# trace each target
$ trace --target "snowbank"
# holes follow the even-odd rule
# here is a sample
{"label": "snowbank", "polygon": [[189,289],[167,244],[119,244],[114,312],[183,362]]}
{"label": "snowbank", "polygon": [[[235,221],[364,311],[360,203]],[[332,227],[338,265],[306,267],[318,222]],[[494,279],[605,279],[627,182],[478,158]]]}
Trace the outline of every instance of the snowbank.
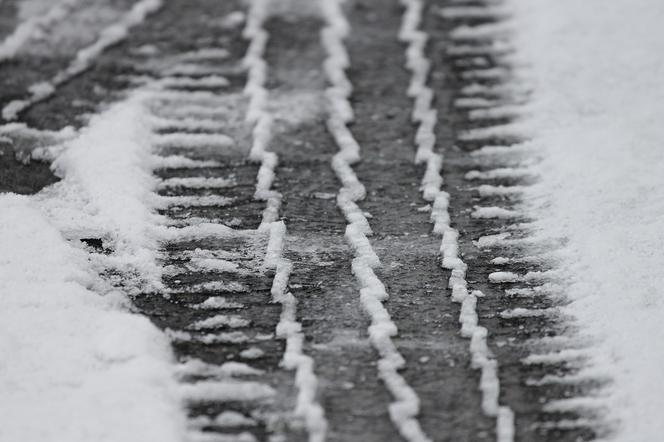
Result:
{"label": "snowbank", "polygon": [[70,246],[47,220],[28,197],[6,194],[0,196],[0,304],[0,354],[4,355],[0,363],[0,413],[3,422],[0,428],[0,442],[82,441],[137,442],[182,440],[184,422],[173,374],[169,342],[146,318],[123,311],[124,297],[116,292],[102,296],[86,288],[94,282],[85,253]]}
{"label": "snowbank", "polygon": [[[151,150],[151,134],[141,95],[137,94],[92,118],[89,125],[74,137],[51,149],[48,155],[56,157],[53,166],[63,180],[30,197],[0,193],[0,354],[4,355],[0,363],[0,442],[52,441],[165,442],[183,440],[186,426],[185,415],[175,376],[175,367],[169,341],[146,317],[130,313],[126,294],[113,289],[98,276],[102,270],[117,270],[127,292],[145,290],[159,283],[161,272],[156,262],[157,236],[160,218],[154,214],[156,181],[151,172],[154,162]],[[101,238],[105,253],[88,253],[80,239]]]}
{"label": "snowbank", "polygon": [[540,216],[538,223],[544,235],[569,239],[566,248],[570,258],[563,264],[571,279],[568,293],[573,302],[567,309],[579,319],[585,332],[602,340],[595,353],[615,382],[609,389],[610,396],[607,401],[613,417],[621,422],[615,438],[622,441],[660,440],[664,430],[661,411],[664,407],[664,384],[659,380],[664,362],[664,326],[664,217],[664,126],[661,121],[664,110],[664,4],[659,0],[510,0],[515,12],[518,48],[529,66],[526,71],[534,86],[533,100],[526,123],[544,154],[544,161],[539,167],[542,183],[528,193]]}

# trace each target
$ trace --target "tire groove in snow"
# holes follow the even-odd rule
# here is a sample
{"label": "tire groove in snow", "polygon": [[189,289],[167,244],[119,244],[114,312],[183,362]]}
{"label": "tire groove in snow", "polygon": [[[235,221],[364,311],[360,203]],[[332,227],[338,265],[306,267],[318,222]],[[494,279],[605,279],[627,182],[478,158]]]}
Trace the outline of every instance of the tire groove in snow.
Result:
{"label": "tire groove in snow", "polygon": [[471,340],[470,349],[472,357],[472,367],[481,371],[480,389],[483,397],[482,403],[483,413],[496,418],[496,440],[503,442],[510,442],[514,440],[514,414],[510,408],[499,403],[500,391],[500,383],[498,377],[498,365],[487,345],[487,328],[478,325],[476,304],[483,295],[477,291],[469,293],[467,289],[466,273],[467,265],[459,258],[458,242],[459,232],[450,226],[450,217],[448,211],[450,194],[441,190],[444,178],[439,174],[443,164],[443,156],[434,152],[437,111],[430,105],[434,93],[427,85],[430,63],[423,52],[429,35],[419,30],[424,2],[420,0],[401,0],[405,9],[399,38],[408,44],[406,51],[406,64],[413,74],[408,92],[415,102],[412,119],[419,126],[415,139],[417,150],[415,161],[426,165],[426,171],[421,184],[424,199],[433,203],[431,221],[434,225],[433,232],[442,235],[441,251],[443,267],[451,271],[449,285],[454,301],[462,303],[459,321],[461,325],[461,335]]}
{"label": "tire groove in snow", "polygon": [[323,64],[331,86],[326,90],[329,104],[328,130],[341,150],[333,157],[332,166],[342,186],[337,196],[337,204],[346,217],[348,224],[345,235],[355,254],[352,265],[353,272],[361,287],[360,296],[363,307],[372,320],[369,329],[370,340],[379,355],[378,373],[395,400],[389,405],[390,419],[404,438],[409,441],[427,441],[431,440],[422,430],[417,419],[419,412],[419,397],[398,372],[404,368],[405,361],[397,349],[392,339],[399,331],[382,303],[389,297],[375,271],[381,264],[367,237],[372,234],[367,218],[355,202],[365,198],[365,189],[358,179],[351,166],[360,160],[360,148],[347,126],[353,119],[353,111],[348,99],[353,88],[344,71],[351,65],[344,42],[350,30],[339,0],[321,3],[326,26],[320,35],[328,57]]}
{"label": "tire groove in snow", "polygon": [[[275,338],[275,326],[278,335],[287,338],[285,364],[287,369],[305,368],[298,370],[298,382],[313,391],[306,359],[297,354],[297,332],[292,301],[280,289],[284,281],[283,260],[277,268],[265,263],[265,248],[280,254],[274,242],[283,223],[275,222],[258,224],[262,200],[256,198],[255,166],[245,165],[243,148],[234,143],[243,137],[244,126],[231,122],[202,137],[188,131],[192,126],[176,123],[191,117],[186,114],[169,116],[177,129],[171,132],[168,145],[156,135],[153,142],[159,155],[178,155],[186,160],[209,161],[214,158],[218,165],[183,168],[178,164],[158,172],[164,179],[159,191],[171,200],[211,201],[204,211],[196,210],[197,218],[189,216],[196,207],[177,206],[162,209],[161,213],[176,222],[165,242],[165,301],[145,294],[138,302],[142,309],[167,331],[183,366],[182,392],[190,410],[191,440],[265,440],[271,435],[278,437],[286,431],[278,423],[291,421],[291,376],[280,370],[274,370],[282,353],[282,346]],[[227,108],[228,112],[238,112],[241,94],[236,85],[217,91],[177,90],[188,77],[178,74],[178,82],[164,81],[174,78],[168,75],[147,86],[147,94],[154,101],[153,112],[163,112],[160,100],[169,93],[172,107],[184,102],[199,109]],[[252,425],[227,426],[218,424],[232,411],[245,421],[252,419]],[[305,393],[298,396],[299,413],[317,416]],[[229,209],[213,202],[225,198],[239,203]],[[229,63],[240,64],[239,60],[227,60],[221,56],[216,67],[220,70]],[[283,303],[283,310],[268,304],[271,287],[274,301]],[[193,68],[200,65],[187,56],[187,66]],[[157,130],[171,127],[155,119]],[[216,64],[206,60],[205,69],[212,69]]]}
{"label": "tire groove in snow", "polygon": [[[477,243],[461,238],[458,249],[467,256],[468,277],[478,282],[474,285],[486,295],[477,305],[479,315],[491,333],[488,338],[493,351],[503,363],[500,375],[503,401],[516,411],[515,438],[527,440],[587,440],[596,438],[595,425],[581,426],[596,419],[596,415],[577,414],[581,408],[546,407],[547,402],[569,397],[580,400],[570,403],[593,404],[591,400],[583,402],[583,397],[601,390],[602,378],[590,382],[575,375],[584,368],[575,361],[558,361],[554,364],[523,364],[530,354],[541,353],[538,342],[544,347],[549,338],[569,335],[574,337],[573,325],[555,313],[565,298],[557,284],[557,275],[543,252],[554,253],[558,245],[540,243],[531,237],[527,215],[520,212],[520,186],[532,185],[537,179],[536,155],[518,124],[519,110],[527,111],[528,87],[520,84],[519,72],[514,67],[510,51],[486,51],[482,56],[469,49],[455,54],[446,53],[436,62],[447,76],[445,83],[454,85],[458,92],[450,98],[451,105],[438,104],[440,111],[449,112],[452,107],[453,135],[460,149],[449,151],[444,172],[450,189],[458,189],[450,201],[452,220],[460,230],[466,230]],[[442,48],[452,38],[462,37],[468,48],[499,44],[505,49],[510,47],[509,23],[494,13],[497,4],[478,2],[474,9],[454,8],[453,15],[442,13],[442,19],[429,20],[429,26]],[[555,371],[570,382],[532,382],[544,378]],[[472,216],[456,215],[462,207],[476,207]],[[481,186],[473,189],[466,188],[468,182]],[[545,405],[536,404],[531,398],[539,398]],[[434,87],[442,83],[438,80],[433,80]],[[563,423],[558,426],[551,424],[557,420]],[[573,421],[580,425],[564,424]]]}
{"label": "tire groove in snow", "polygon": [[[269,283],[262,269],[261,249],[265,244],[264,235],[254,230],[236,231],[222,225],[214,228],[219,221],[203,214],[197,220],[184,216],[179,227],[172,227],[174,240],[166,240],[165,260],[169,270],[163,279],[167,288],[162,293],[176,308],[179,317],[176,321],[165,316],[164,324],[184,367],[189,367],[182,379],[181,393],[188,404],[192,414],[190,440],[223,440],[232,438],[251,441],[262,439],[269,428],[262,418],[251,429],[219,428],[215,423],[223,414],[232,411],[246,418],[260,409],[270,410],[269,402],[278,394],[259,370],[252,369],[253,359],[242,363],[229,361],[232,350],[240,354],[256,346],[263,346],[273,340],[272,324],[254,320],[258,315],[265,314],[262,296],[246,296],[250,285],[256,288]],[[209,200],[208,213],[218,212],[224,205],[218,203],[231,200],[223,194],[232,189],[235,178],[222,176],[204,167],[186,170],[186,176],[168,175],[164,183],[175,181],[179,186],[162,188],[169,200],[197,202]],[[176,148],[176,153],[188,159],[190,154],[209,145],[208,141],[190,137],[187,132],[173,132],[177,139],[168,147],[155,138],[155,150],[163,155],[171,147]],[[146,296],[142,300],[142,308],[152,315],[165,306],[149,305],[161,302],[148,300]],[[163,208],[162,213],[168,217],[191,208],[178,203],[177,207]],[[209,349],[222,345],[226,351],[213,354],[212,361],[221,357],[222,363],[210,362]],[[148,90],[148,94],[155,100],[160,100],[158,90]],[[227,186],[215,187],[210,180],[222,180]],[[215,149],[227,150],[225,142]],[[223,371],[230,363],[234,369]],[[204,416],[210,418],[198,426]],[[277,353],[279,349],[273,347],[270,351]],[[227,140],[228,135],[220,134]]]}

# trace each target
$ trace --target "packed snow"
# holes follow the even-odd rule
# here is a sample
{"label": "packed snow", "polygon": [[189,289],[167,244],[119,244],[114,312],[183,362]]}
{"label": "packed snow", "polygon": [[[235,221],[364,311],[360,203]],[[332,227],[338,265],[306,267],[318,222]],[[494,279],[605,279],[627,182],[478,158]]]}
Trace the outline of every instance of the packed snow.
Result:
{"label": "packed snow", "polygon": [[564,270],[571,283],[566,291],[572,302],[563,311],[576,317],[584,333],[599,340],[592,348],[593,357],[611,374],[613,382],[595,404],[609,408],[609,421],[619,423],[613,439],[626,442],[661,439],[664,429],[661,411],[664,407],[664,383],[659,381],[664,363],[663,341],[664,295],[664,125],[660,122],[664,109],[664,4],[659,0],[556,0],[509,0],[515,13],[513,27],[521,61],[527,66],[524,72],[534,89],[527,119],[523,119],[535,144],[543,152],[543,162],[537,167],[541,183],[528,191],[529,201],[538,214],[540,234],[547,238],[566,238]]}

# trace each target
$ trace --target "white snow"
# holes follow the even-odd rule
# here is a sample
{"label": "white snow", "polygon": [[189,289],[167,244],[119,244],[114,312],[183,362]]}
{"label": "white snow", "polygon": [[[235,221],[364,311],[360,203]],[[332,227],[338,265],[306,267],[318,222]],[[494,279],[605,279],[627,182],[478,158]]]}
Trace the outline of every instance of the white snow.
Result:
{"label": "white snow", "polygon": [[96,290],[96,275],[87,258],[87,253],[67,243],[43,212],[40,202],[34,198],[6,194],[0,196],[0,247],[4,252],[0,261],[0,352],[5,355],[0,363],[0,413],[3,417],[0,435],[1,441],[101,441],[118,442],[155,440],[176,442],[182,439],[185,424],[174,377],[169,341],[143,316],[128,313],[126,296],[116,291],[102,296]]}
{"label": "white snow", "polygon": [[239,316],[235,315],[218,314],[209,318],[197,321],[188,326],[187,329],[194,330],[200,330],[215,329],[224,327],[233,328],[242,328],[249,325],[250,321]]}
{"label": "white snow", "polygon": [[166,334],[174,341],[181,342],[197,342],[205,344],[209,344],[230,343],[234,344],[243,343],[251,341],[251,337],[246,334],[246,333],[238,331],[202,334],[193,334],[189,332],[180,331],[166,330]]}
{"label": "white snow", "polygon": [[664,4],[659,0],[556,0],[509,0],[515,15],[515,33],[522,60],[531,64],[524,74],[531,79],[533,90],[531,112],[526,120],[534,142],[542,149],[543,161],[539,168],[541,184],[530,191],[533,206],[540,214],[538,225],[545,237],[569,239],[565,249],[570,257],[562,266],[571,283],[565,290],[572,302],[563,311],[576,317],[584,332],[598,339],[592,350],[595,359],[608,360],[614,382],[608,389],[608,398],[598,399],[597,405],[609,407],[609,420],[621,422],[613,439],[625,442],[661,439],[664,429],[661,411],[664,407],[664,384],[660,380],[664,360],[662,319],[664,315],[664,160],[662,115],[664,111],[664,27]]}
{"label": "white snow", "polygon": [[241,309],[244,307],[242,304],[230,301],[223,297],[214,296],[208,298],[204,301],[194,306],[195,309],[211,310],[220,309]]}
{"label": "white snow", "polygon": [[264,374],[264,371],[252,367],[246,364],[237,362],[226,362],[220,365],[214,364],[210,364],[198,359],[189,359],[177,365],[177,373],[180,378],[185,378],[189,376],[224,378],[247,376],[255,376]]}
{"label": "white snow", "polygon": [[213,418],[205,416],[200,416],[190,420],[190,426],[198,427],[200,428],[212,426],[223,428],[230,428],[248,426],[255,426],[258,424],[255,420],[235,411],[225,411]]}
{"label": "white snow", "polygon": [[173,177],[166,179],[159,183],[159,188],[170,188],[179,187],[191,189],[215,189],[229,187],[235,183],[235,180],[231,178],[218,178],[196,177],[183,178],[177,177]]}
{"label": "white snow", "polygon": [[492,219],[496,218],[501,219],[510,219],[519,217],[520,213],[516,211],[494,206],[489,207],[475,207],[471,215],[473,218],[488,219]]}
{"label": "white snow", "polygon": [[243,381],[231,379],[223,380],[205,380],[193,383],[179,385],[180,394],[189,402],[217,402],[240,401],[263,401],[274,396],[277,392],[270,386],[263,383],[251,381]]}
{"label": "white snow", "polygon": [[[151,173],[155,162],[151,152],[150,127],[145,115],[144,94],[136,93],[91,119],[88,126],[61,139],[61,144],[43,155],[54,159],[53,168],[62,180],[29,197],[6,194],[0,196],[0,248],[6,251],[0,259],[0,350],[7,356],[0,364],[0,393],[3,397],[0,411],[7,420],[0,429],[0,440],[133,441],[155,440],[178,441],[184,436],[185,418],[176,383],[168,339],[143,316],[130,314],[127,294],[160,287],[161,272],[155,260],[162,218],[154,214],[156,180]],[[109,269],[121,272],[124,294],[99,277],[99,273]],[[91,253],[83,249],[82,238],[100,238],[109,254]]]}
{"label": "white snow", "polygon": [[240,357],[247,359],[256,359],[260,358],[264,355],[264,351],[257,347],[250,347],[250,348],[243,350],[239,353]]}
{"label": "white snow", "polygon": [[189,285],[183,285],[168,290],[167,292],[176,293],[213,293],[222,291],[240,293],[249,292],[249,287],[236,281],[226,282],[222,280],[214,281],[200,283]]}
{"label": "white snow", "polygon": [[153,136],[155,144],[160,148],[166,148],[170,147],[181,148],[190,148],[194,149],[204,147],[224,148],[234,145],[234,140],[230,136],[222,134],[188,133],[181,132],[177,133],[159,134]]}

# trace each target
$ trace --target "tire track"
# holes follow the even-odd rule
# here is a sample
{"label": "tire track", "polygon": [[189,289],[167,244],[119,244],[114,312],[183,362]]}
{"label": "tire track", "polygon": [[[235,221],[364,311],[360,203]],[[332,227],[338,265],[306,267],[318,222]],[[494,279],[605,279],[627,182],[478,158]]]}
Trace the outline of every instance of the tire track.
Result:
{"label": "tire track", "polygon": [[266,201],[263,217],[259,231],[269,229],[269,239],[264,266],[276,272],[274,278],[271,291],[273,303],[281,304],[282,308],[281,317],[276,329],[276,335],[286,340],[286,346],[282,362],[284,368],[296,371],[295,383],[298,389],[297,400],[294,416],[304,420],[310,442],[321,442],[325,440],[327,425],[323,408],[316,401],[318,380],[314,372],[314,360],[302,353],[304,337],[301,325],[296,318],[297,300],[288,289],[290,275],[293,270],[293,262],[283,256],[284,241],[286,240],[286,224],[282,221],[277,221],[281,205],[282,193],[271,189],[279,156],[275,152],[265,150],[271,139],[271,127],[274,119],[267,109],[268,92],[265,86],[267,65],[264,58],[265,48],[269,35],[264,27],[269,0],[253,0],[244,34],[251,41],[244,62],[249,70],[245,92],[251,97],[247,112],[247,120],[254,124],[253,133],[253,142],[250,154],[250,158],[261,163],[257,178],[255,198]]}
{"label": "tire track", "polygon": [[[242,93],[226,89],[219,91],[210,90],[205,81],[194,90],[189,89],[197,78],[178,75],[148,86],[150,102],[157,114],[158,129],[154,136],[154,145],[164,164],[160,186],[162,213],[172,225],[164,236],[164,288],[161,293],[137,297],[136,304],[170,335],[179,361],[178,371],[182,382],[182,393],[190,410],[190,441],[214,441],[232,438],[245,441],[265,440],[269,434],[283,432],[279,422],[286,422],[288,402],[276,406],[273,399],[292,397],[289,377],[274,369],[284,348],[274,340],[274,331],[280,315],[278,306],[267,306],[273,275],[264,268],[264,254],[269,242],[268,233],[251,229],[253,220],[261,205],[253,202],[253,178],[249,174],[255,167],[243,168],[237,163],[244,156],[242,147],[233,145],[243,129],[227,121],[214,126],[215,118],[186,123],[193,115],[169,114],[169,109],[190,106],[189,110],[235,110]],[[217,60],[208,53],[198,55],[186,53],[188,66],[207,67],[217,65],[220,72],[227,63],[240,64],[221,53]],[[173,78],[188,78],[187,87],[182,89],[182,81],[172,82]],[[203,125],[206,133],[191,131]],[[243,187],[237,188],[238,179],[246,182]]]}
{"label": "tire track", "polygon": [[[518,119],[530,94],[514,67],[514,50],[509,39],[509,12],[501,2],[474,1],[457,3],[437,9],[432,7],[427,27],[437,42],[430,53],[442,55],[433,58],[435,69],[443,72],[446,79],[434,78],[432,85],[438,90],[453,87],[454,93],[447,96],[439,93],[438,112],[450,114],[451,130],[438,129],[438,137],[453,138],[459,148],[450,150],[443,170],[449,189],[456,189],[450,202],[452,221],[463,234],[459,242],[459,249],[468,265],[468,278],[485,295],[477,305],[480,320],[491,331],[488,344],[501,362],[501,401],[513,408],[516,414],[516,438],[526,440],[587,440],[596,438],[598,410],[588,413],[588,408],[592,409],[592,395],[598,392],[603,380],[584,370],[579,354],[587,343],[574,336],[574,325],[558,315],[556,307],[565,302],[554,266],[557,244],[543,244],[532,238],[528,217],[519,205],[523,188],[536,182],[536,151],[526,140]],[[467,216],[460,211],[467,207],[474,208]]]}
{"label": "tire track", "polygon": [[30,95],[27,99],[14,100],[5,105],[2,109],[2,117],[6,120],[15,120],[19,114],[35,104],[45,100],[54,95],[58,87],[90,68],[98,56],[108,48],[126,38],[130,29],[144,21],[147,16],[160,8],[162,4],[162,0],[139,0],[120,20],[101,31],[97,40],[92,44],[79,50],[74,58],[65,69],[59,72],[49,80],[34,84],[28,88]]}
{"label": "tire track", "polygon": [[[247,162],[250,127],[241,119],[224,117],[251,109],[251,88],[261,86],[250,83],[257,78],[246,56],[242,62],[222,47],[198,48],[180,55],[177,62],[160,77],[146,79],[155,125],[154,145],[163,166],[157,173],[163,180],[159,186],[163,207],[161,211],[171,225],[164,237],[164,288],[161,294],[143,295],[135,303],[170,335],[180,364],[178,369],[190,415],[190,441],[261,440],[277,437],[300,440],[299,428],[291,428],[293,409],[311,405],[305,392],[298,395],[296,387],[311,386],[306,360],[297,353],[298,338],[292,301],[283,290],[289,265],[279,258],[283,223],[265,221],[261,216],[265,203],[259,191],[269,191],[270,183],[260,179],[266,172],[261,167]],[[242,72],[247,66],[247,88],[229,78],[212,72]],[[299,375],[294,386],[291,374],[277,368],[283,358],[287,369],[296,369]],[[275,338],[275,331],[287,340],[286,347]],[[255,46],[249,45],[249,54],[255,54]],[[315,416],[313,409],[302,414]]]}
{"label": "tire track", "polygon": [[378,374],[395,400],[389,405],[390,418],[404,439],[411,441],[430,441],[429,437],[423,432],[417,419],[419,412],[419,399],[416,393],[399,372],[405,365],[405,360],[396,347],[392,339],[399,331],[382,303],[388,298],[387,290],[374,271],[382,265],[367,236],[372,234],[367,218],[356,202],[365,198],[366,191],[351,166],[360,160],[360,147],[347,127],[354,117],[352,108],[348,98],[353,90],[344,70],[350,67],[350,60],[343,42],[350,32],[349,25],[338,1],[322,3],[323,13],[327,25],[321,33],[322,41],[328,55],[324,65],[330,86],[326,92],[329,102],[328,130],[339,147],[339,151],[332,160],[332,166],[342,186],[337,196],[337,204],[348,221],[345,235],[355,254],[352,264],[352,270],[360,286],[360,297],[362,306],[371,319],[368,338],[380,356],[378,363]]}
{"label": "tire track", "polygon": [[497,363],[487,345],[487,328],[478,325],[477,302],[484,295],[478,291],[469,292],[467,288],[466,274],[467,266],[459,256],[459,232],[450,226],[450,215],[448,211],[450,194],[441,190],[443,178],[440,174],[443,164],[443,156],[434,152],[437,112],[431,105],[434,93],[427,85],[430,63],[423,52],[429,35],[418,30],[421,21],[424,3],[418,0],[402,0],[405,10],[399,35],[400,39],[408,43],[406,64],[412,73],[408,94],[414,99],[413,120],[419,125],[415,139],[417,146],[415,161],[426,164],[426,171],[422,180],[421,188],[424,199],[433,203],[431,221],[434,225],[433,232],[442,235],[441,253],[442,257],[442,266],[451,272],[448,284],[453,300],[462,304],[459,319],[461,326],[461,336],[471,339],[470,350],[472,357],[472,367],[481,371],[480,389],[482,393],[482,410],[488,416],[496,418],[496,440],[507,442],[514,440],[514,414],[510,408],[499,404],[500,386]]}
{"label": "tire track", "polygon": [[320,45],[321,18],[318,2],[292,3],[288,6],[282,3],[278,14],[272,16],[266,25],[272,37],[265,56],[271,68],[268,82],[270,89],[270,107],[275,118],[272,148],[279,156],[275,185],[283,195],[283,215],[289,226],[289,235],[286,241],[285,254],[295,264],[289,288],[297,298],[305,337],[305,351],[315,359],[320,383],[319,397],[329,422],[328,441],[364,440],[369,441],[397,441],[399,437],[390,424],[387,407],[389,395],[375,375],[375,354],[366,337],[366,319],[358,307],[357,288],[353,282],[350,265],[350,250],[343,237],[346,222],[334,202],[338,184],[330,163],[337,149],[325,128],[325,78],[320,68],[325,56]]}

